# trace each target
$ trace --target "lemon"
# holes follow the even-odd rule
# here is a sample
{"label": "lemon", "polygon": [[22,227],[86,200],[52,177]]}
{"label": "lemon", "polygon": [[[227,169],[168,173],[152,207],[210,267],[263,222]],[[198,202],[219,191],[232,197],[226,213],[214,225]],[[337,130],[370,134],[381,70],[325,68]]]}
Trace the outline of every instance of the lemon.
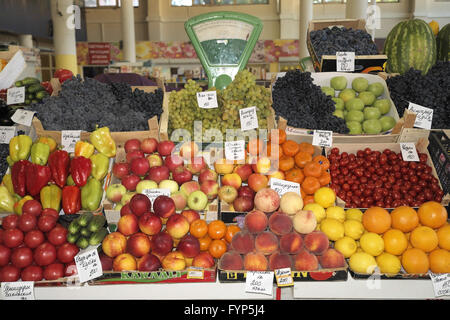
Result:
{"label": "lemon", "polygon": [[316,220],[319,224],[326,216],[325,210],[323,207],[316,203],[308,203],[310,204],[306,204],[303,208],[303,210],[309,210],[313,212],[316,218]]}
{"label": "lemon", "polygon": [[345,258],[349,258],[350,257],[356,252],[357,248],[357,246],[355,240],[349,237],[345,236],[344,237],[336,241],[334,245],[334,248],[341,252],[344,256]]}
{"label": "lemon", "polygon": [[381,236],[377,234],[372,232],[368,232],[368,233],[362,235],[360,239],[359,238],[361,248],[367,253],[375,257],[376,256],[380,255],[384,250],[384,242]]}
{"label": "lemon", "polygon": [[356,220],[360,222],[362,222],[362,219],[363,213],[361,210],[353,208],[346,210],[346,220]]}
{"label": "lemon", "polygon": [[363,224],[360,222],[356,220],[348,220],[344,221],[344,230],[345,236],[347,236],[355,240],[359,240],[363,234],[365,230]]}
{"label": "lemon", "polygon": [[376,261],[381,273],[389,274],[390,275],[394,275],[398,274],[401,269],[401,263],[400,259],[396,256],[386,252],[383,253],[376,257]]}
{"label": "lemon", "polygon": [[349,262],[349,267],[355,272],[362,274],[372,274],[377,266],[377,263],[374,257],[369,254],[365,252],[356,252],[350,257]]}
{"label": "lemon", "polygon": [[344,237],[344,228],[343,224],[339,221],[335,219],[331,218],[326,218],[324,219],[323,219],[320,225],[320,230],[326,234],[329,240],[336,241]]}
{"label": "lemon", "polygon": [[331,206],[335,203],[336,199],[336,195],[334,191],[331,188],[327,187],[320,187],[314,194],[314,202],[320,205],[324,208],[327,208]]}
{"label": "lemon", "polygon": [[345,211],[342,207],[336,206],[331,206],[326,209],[326,217],[329,218],[333,218],[343,223],[345,220]]}

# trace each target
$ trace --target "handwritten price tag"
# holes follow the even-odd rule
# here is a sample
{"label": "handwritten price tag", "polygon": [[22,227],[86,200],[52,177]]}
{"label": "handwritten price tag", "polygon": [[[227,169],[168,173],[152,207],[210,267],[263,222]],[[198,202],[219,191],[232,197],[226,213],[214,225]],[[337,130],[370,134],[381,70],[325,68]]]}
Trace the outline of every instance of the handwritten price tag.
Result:
{"label": "handwritten price tag", "polygon": [[207,91],[203,92],[198,92],[197,95],[197,102],[199,107],[202,108],[207,109],[218,108],[217,96],[216,91]]}
{"label": "handwritten price tag", "polygon": [[102,265],[99,257],[97,249],[94,249],[85,251],[78,253],[75,257],[75,261],[78,272],[80,283],[83,283],[88,281],[99,277],[103,275]]}
{"label": "handwritten price tag", "polygon": [[229,141],[225,142],[225,158],[228,160],[236,161],[237,160],[244,160],[245,158],[245,142],[244,140],[240,140],[238,141]]}
{"label": "handwritten price tag", "polygon": [[33,111],[26,110],[22,109],[17,109],[16,111],[11,118],[11,120],[18,124],[20,124],[26,126],[31,126],[33,117],[34,117],[35,112]]}
{"label": "handwritten price tag", "polygon": [[435,294],[436,297],[443,296],[449,296],[450,294],[450,275],[449,273],[445,274],[438,274],[430,273],[430,277],[432,281],[433,287]]}
{"label": "handwritten price tag", "polygon": [[336,52],[336,64],[337,62],[336,68],[337,72],[353,72],[355,69],[355,52]]}
{"label": "handwritten price tag", "polygon": [[25,87],[23,86],[21,87],[14,87],[7,90],[7,105],[17,104],[24,103],[25,101]]}
{"label": "handwritten price tag", "polygon": [[431,128],[433,116],[433,109],[427,108],[410,102],[408,108],[412,112],[416,113],[416,117],[414,125],[416,127],[430,130]]}
{"label": "handwritten price tag", "polygon": [[291,269],[289,268],[284,268],[280,269],[276,269],[275,272],[275,276],[277,283],[279,287],[293,286],[294,284],[294,282],[292,276]]}
{"label": "handwritten price tag", "polygon": [[259,128],[258,127],[258,120],[255,106],[247,108],[239,109],[241,128],[241,130],[244,131],[250,130]]}
{"label": "handwritten price tag", "polygon": [[1,295],[4,300],[34,300],[34,281],[20,281],[16,282],[1,282]]}
{"label": "handwritten price tag", "polygon": [[331,131],[318,130],[314,130],[313,137],[312,145],[324,147],[331,147],[332,145],[333,136],[333,132]]}
{"label": "handwritten price tag", "polygon": [[285,180],[283,180],[275,178],[270,178],[269,184],[270,188],[274,190],[278,193],[280,197],[284,194],[288,192],[295,192],[299,194],[301,194],[300,189],[300,184],[293,182]]}
{"label": "handwritten price tag", "polygon": [[419,161],[419,159],[417,151],[414,143],[400,143],[400,147],[404,161]]}
{"label": "handwritten price tag", "polygon": [[63,149],[64,150],[70,153],[70,152],[74,152],[76,142],[80,140],[81,134],[81,130],[65,130],[61,132],[61,141]]}
{"label": "handwritten price tag", "polygon": [[262,272],[246,271],[246,279],[245,292],[253,293],[264,294],[272,296],[273,294],[273,287],[274,271],[260,271]]}
{"label": "handwritten price tag", "polygon": [[171,193],[169,189],[164,189],[156,188],[154,189],[145,189],[141,192],[144,194],[149,198],[153,206],[153,204],[154,200],[159,196],[163,195],[166,196],[170,197]]}
{"label": "handwritten price tag", "polygon": [[16,131],[16,127],[14,126],[0,126],[0,143],[3,144],[9,144],[10,140],[15,136]]}

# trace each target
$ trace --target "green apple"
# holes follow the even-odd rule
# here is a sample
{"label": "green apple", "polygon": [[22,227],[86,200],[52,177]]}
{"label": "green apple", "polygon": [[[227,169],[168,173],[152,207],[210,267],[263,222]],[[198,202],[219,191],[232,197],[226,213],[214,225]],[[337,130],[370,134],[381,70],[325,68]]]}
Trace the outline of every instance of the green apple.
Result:
{"label": "green apple", "polygon": [[363,101],[365,106],[369,106],[373,104],[375,102],[376,98],[374,94],[372,92],[368,91],[363,91],[358,95],[358,99],[359,98]]}
{"label": "green apple", "polygon": [[381,124],[382,128],[382,132],[387,131],[391,129],[395,126],[396,122],[394,118],[390,116],[384,116],[379,119],[379,120]]}
{"label": "green apple", "polygon": [[344,102],[341,98],[337,97],[333,97],[332,99],[335,103],[335,109],[338,110],[344,110]]}
{"label": "green apple", "polygon": [[203,192],[199,190],[192,192],[188,197],[187,204],[189,208],[193,210],[200,211],[205,209],[208,203],[208,199],[206,194]]}
{"label": "green apple", "polygon": [[127,191],[127,193],[123,195],[120,201],[121,204],[123,205],[127,204],[134,195],[138,193],[136,192]]}
{"label": "green apple", "polygon": [[344,119],[344,111],[342,110],[335,110],[333,113],[334,116]]}
{"label": "green apple", "polygon": [[368,80],[362,77],[356,77],[352,82],[352,89],[353,89],[357,92],[362,92],[367,90],[369,85]]}
{"label": "green apple", "polygon": [[127,193],[127,188],[126,190],[125,186],[120,183],[114,183],[116,184],[111,184],[107,187],[106,192],[106,198],[110,201],[114,203],[119,203],[124,195]]}
{"label": "green apple", "polygon": [[327,95],[333,97],[335,96],[335,90],[333,88],[324,86],[325,87],[321,87],[322,92],[323,92]]}
{"label": "green apple", "polygon": [[120,203],[116,203],[114,207],[114,211],[120,211],[122,209],[123,205]]}
{"label": "green apple", "polygon": [[158,188],[163,189],[169,189],[171,193],[171,194],[177,191],[178,191],[179,187],[177,182],[173,180],[165,179],[167,180],[163,180],[159,183]]}
{"label": "green apple", "polygon": [[367,90],[371,92],[377,97],[381,96],[384,92],[384,88],[381,82],[375,82],[370,84],[369,85],[367,89]]}
{"label": "green apple", "polygon": [[330,79],[330,86],[336,90],[340,91],[343,90],[347,87],[347,80],[345,76],[336,76]]}
{"label": "green apple", "polygon": [[363,111],[364,115],[364,119],[366,120],[375,119],[379,119],[381,115],[381,114],[378,108],[374,107],[365,107]]}
{"label": "green apple", "polygon": [[362,111],[364,108],[364,101],[359,98],[355,97],[345,102],[345,107],[348,111],[355,110]]}
{"label": "green apple", "polygon": [[379,99],[375,101],[373,106],[376,107],[380,110],[381,115],[383,115],[389,112],[391,107],[391,104],[389,99]]}
{"label": "green apple", "polygon": [[137,193],[141,193],[146,189],[154,189],[158,188],[158,184],[155,181],[151,180],[141,180],[136,186],[136,191]]}
{"label": "green apple", "polygon": [[345,123],[350,131],[349,134],[353,134],[354,135],[358,134],[362,134],[362,127],[360,122],[354,121],[349,121]]}
{"label": "green apple", "polygon": [[356,97],[356,91],[350,88],[345,88],[339,93],[338,97],[342,99],[344,102],[344,103],[349,100]]}
{"label": "green apple", "polygon": [[371,134],[378,134],[380,133],[382,129],[381,122],[377,119],[372,119],[368,120],[365,120],[362,125],[364,133]]}
{"label": "green apple", "polygon": [[354,110],[350,110],[352,111],[348,111],[347,115],[345,117],[346,122],[352,121],[356,121],[361,123],[362,122],[364,121],[364,115],[362,111]]}

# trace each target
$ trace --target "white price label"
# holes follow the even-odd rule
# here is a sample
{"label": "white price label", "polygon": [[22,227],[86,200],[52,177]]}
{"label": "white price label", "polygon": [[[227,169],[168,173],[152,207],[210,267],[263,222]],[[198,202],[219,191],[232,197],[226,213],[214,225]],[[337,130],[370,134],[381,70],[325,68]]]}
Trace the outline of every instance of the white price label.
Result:
{"label": "white price label", "polygon": [[11,120],[18,124],[20,124],[26,126],[31,126],[33,117],[34,117],[35,111],[26,110],[22,109],[17,109],[16,111],[11,118]]}
{"label": "white price label", "polygon": [[98,253],[97,248],[88,250],[78,253],[75,257],[75,262],[78,272],[80,283],[83,283],[88,281],[99,277],[103,275],[103,271],[100,259]]}
{"label": "white price label", "polygon": [[419,158],[416,148],[414,143],[400,143],[400,147],[403,159],[405,160],[403,161],[420,161]]}
{"label": "white price label", "polygon": [[450,296],[450,273],[444,274],[438,274],[430,273],[430,277],[432,281],[434,292],[436,297],[445,296]]}
{"label": "white price label", "polygon": [[218,108],[217,95],[216,91],[207,91],[203,92],[198,92],[197,95],[197,102],[199,107],[202,108],[207,109]]}
{"label": "white price label", "polygon": [[63,150],[64,150],[70,153],[75,151],[75,144],[80,140],[81,134],[81,130],[65,130],[61,132],[61,142]]}
{"label": "white price label", "polygon": [[314,130],[313,136],[312,145],[316,146],[325,147],[332,147],[333,137],[333,133],[332,131],[318,130]]}
{"label": "white price label", "polygon": [[416,113],[416,117],[415,121],[414,126],[419,128],[426,129],[430,130],[432,125],[433,113],[433,109],[427,108],[410,102],[408,108],[412,112]]}
{"label": "white price label", "polygon": [[281,77],[284,77],[286,74],[286,72],[279,72],[278,74],[277,72],[276,79],[277,79]]}
{"label": "white price label", "polygon": [[337,72],[353,72],[355,69],[355,52],[336,52],[336,64],[337,62],[336,68]]}
{"label": "white price label", "polygon": [[270,178],[269,184],[270,188],[274,190],[278,193],[280,197],[284,194],[288,192],[294,192],[300,194],[301,194],[300,189],[300,184],[298,183],[293,182],[285,180],[283,180],[275,178]]}
{"label": "white price label", "polygon": [[204,279],[204,269],[202,268],[196,267],[192,267],[192,266],[188,268],[187,273],[187,279]]}
{"label": "white price label", "polygon": [[10,140],[15,136],[16,132],[16,127],[14,126],[0,126],[0,144],[9,144]]}
{"label": "white price label", "polygon": [[35,300],[34,293],[34,281],[19,281],[15,282],[1,282],[1,293],[2,299],[7,300]]}
{"label": "white price label", "polygon": [[294,282],[292,277],[292,273],[290,268],[284,268],[280,269],[276,269],[275,272],[275,276],[277,283],[279,287],[292,286],[294,285]]}
{"label": "white price label", "polygon": [[255,129],[259,128],[258,127],[258,120],[255,106],[252,107],[246,108],[244,108],[239,110],[240,117],[241,129],[243,131]]}
{"label": "white price label", "polygon": [[246,279],[245,292],[263,294],[273,296],[273,289],[274,271],[246,271]]}
{"label": "white price label", "polygon": [[24,103],[25,101],[25,87],[23,86],[21,87],[17,87],[9,88],[7,91],[7,105],[17,104]]}
{"label": "white price label", "polygon": [[144,194],[149,198],[153,206],[153,204],[154,200],[159,196],[163,195],[166,196],[170,197],[171,194],[170,189],[164,189],[156,188],[154,189],[145,189],[141,192]]}
{"label": "white price label", "polygon": [[229,141],[225,142],[225,159],[235,161],[240,160],[244,160],[245,158],[245,142],[244,140],[240,140],[238,141]]}

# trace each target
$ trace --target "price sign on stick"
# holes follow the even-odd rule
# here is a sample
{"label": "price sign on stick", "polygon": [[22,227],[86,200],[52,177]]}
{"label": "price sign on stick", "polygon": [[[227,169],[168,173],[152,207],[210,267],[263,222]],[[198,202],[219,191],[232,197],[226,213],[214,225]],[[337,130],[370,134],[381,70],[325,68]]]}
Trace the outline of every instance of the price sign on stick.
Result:
{"label": "price sign on stick", "polygon": [[95,249],[83,251],[79,253],[75,256],[75,261],[80,281],[81,284],[88,281],[99,277],[103,275],[103,271],[100,259],[98,253],[97,248],[93,248]]}
{"label": "price sign on stick", "polygon": [[293,278],[292,277],[291,268],[283,268],[281,269],[276,269],[275,272],[275,276],[277,283],[279,287],[293,286],[294,284]]}
{"label": "price sign on stick", "polygon": [[207,109],[218,108],[217,96],[216,91],[207,91],[203,92],[198,92],[197,95],[197,102],[199,107],[202,108]]}
{"label": "price sign on stick", "polygon": [[64,150],[70,153],[70,152],[74,152],[75,148],[75,144],[80,140],[81,134],[81,130],[65,130],[61,132],[61,142],[63,150]]}
{"label": "price sign on stick", "polygon": [[272,296],[273,294],[273,289],[274,271],[262,271],[258,272],[250,271],[246,271],[246,279],[245,292],[253,293],[264,294]]}
{"label": "price sign on stick", "polygon": [[416,113],[416,117],[415,121],[414,126],[419,128],[426,129],[430,130],[432,125],[433,113],[433,109],[427,108],[410,102],[408,108],[412,112]]}
{"label": "price sign on stick", "polygon": [[274,190],[278,193],[280,197],[284,194],[288,192],[294,192],[300,194],[301,194],[300,189],[300,184],[298,183],[293,182],[285,180],[283,180],[275,178],[270,178],[269,184],[270,188]]}
{"label": "price sign on stick", "polygon": [[438,274],[430,273],[430,277],[432,281],[434,292],[436,297],[445,296],[450,296],[450,273],[442,274]]}
{"label": "price sign on stick", "polygon": [[171,193],[169,189],[162,189],[156,188],[154,189],[145,189],[141,192],[144,194],[149,198],[153,206],[153,204],[154,200],[159,196],[163,195],[166,196],[170,197]]}
{"label": "price sign on stick", "polygon": [[313,137],[312,145],[323,147],[332,147],[333,133],[332,131],[318,130],[314,130]]}
{"label": "price sign on stick", "polygon": [[7,105],[17,104],[24,103],[25,101],[25,87],[23,86],[21,87],[17,87],[9,88],[7,91]]}
{"label": "price sign on stick", "polygon": [[14,126],[0,126],[0,143],[3,144],[9,144],[10,140],[15,136],[16,131],[16,127]]}
{"label": "price sign on stick", "polygon": [[337,62],[336,68],[337,72],[354,72],[355,68],[355,52],[336,52],[336,64]]}
{"label": "price sign on stick", "polygon": [[241,130],[244,131],[250,130],[259,128],[258,127],[258,120],[255,106],[247,108],[239,109],[241,128]]}
{"label": "price sign on stick", "polygon": [[35,300],[34,293],[34,281],[19,281],[15,282],[1,282],[1,295],[2,299],[7,300]]}
{"label": "price sign on stick", "polygon": [[243,140],[239,140],[237,141],[229,141],[225,142],[225,159],[235,161],[240,160],[244,160],[245,158],[245,141]]}
{"label": "price sign on stick", "polygon": [[414,143],[400,143],[400,146],[402,154],[404,161],[420,161],[418,155],[416,148]]}
{"label": "price sign on stick", "polygon": [[20,124],[26,126],[31,126],[33,117],[34,117],[35,112],[33,111],[21,109],[17,109],[16,111],[11,118],[11,120],[18,124]]}

